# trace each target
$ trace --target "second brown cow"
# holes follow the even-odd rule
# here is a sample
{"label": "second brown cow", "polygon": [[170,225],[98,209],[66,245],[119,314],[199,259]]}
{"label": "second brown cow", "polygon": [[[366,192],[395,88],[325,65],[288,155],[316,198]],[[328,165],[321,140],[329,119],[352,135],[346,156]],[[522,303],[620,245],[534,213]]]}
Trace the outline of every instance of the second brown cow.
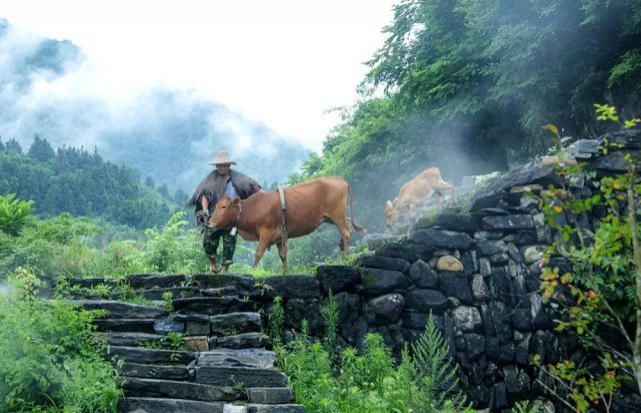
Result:
{"label": "second brown cow", "polygon": [[[366,229],[355,223],[353,217],[351,188],[345,180],[335,177],[325,177],[284,189],[287,211],[287,238],[294,238],[309,234],[324,222],[331,222],[337,227],[340,234],[340,246],[344,257],[348,252],[351,235],[349,220],[346,215],[346,202],[349,195],[351,225],[357,232],[366,232]],[[278,191],[261,192],[244,199],[224,197],[217,202],[215,211],[209,221],[211,227],[228,230],[236,226],[243,239],[251,241],[259,241],[253,266],[256,266],[269,246],[277,244],[284,272],[287,273],[287,249],[282,240],[282,213]]]}
{"label": "second brown cow", "polygon": [[385,207],[386,220],[386,224],[388,228],[392,227],[398,219],[401,214],[408,213],[408,232],[413,225],[416,218],[416,207],[429,198],[434,195],[438,195],[442,201],[442,192],[446,190],[454,190],[454,185],[443,180],[439,168],[432,167],[425,170],[411,180],[405,183],[401,188],[398,195],[393,202],[388,200]]}

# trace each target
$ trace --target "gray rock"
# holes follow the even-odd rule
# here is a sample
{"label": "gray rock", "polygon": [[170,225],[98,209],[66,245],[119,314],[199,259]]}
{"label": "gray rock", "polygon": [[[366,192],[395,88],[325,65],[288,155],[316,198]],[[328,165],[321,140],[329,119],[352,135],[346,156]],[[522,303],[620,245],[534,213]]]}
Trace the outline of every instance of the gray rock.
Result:
{"label": "gray rock", "polygon": [[483,301],[489,298],[489,290],[486,284],[482,275],[476,273],[472,280],[472,292],[474,299],[479,301]]}
{"label": "gray rock", "polygon": [[420,260],[415,261],[410,268],[410,277],[414,283],[417,287],[426,288],[436,288],[438,285],[438,279],[437,275],[424,260]]}
{"label": "gray rock", "polygon": [[509,257],[507,253],[499,253],[501,254],[496,254],[489,257],[490,263],[493,265],[501,265],[505,264],[509,261]]}
{"label": "gray rock", "polygon": [[407,307],[422,313],[428,313],[431,311],[438,314],[442,313],[447,307],[447,297],[442,293],[440,291],[428,289],[414,289],[405,296],[405,303]]}
{"label": "gray rock", "polygon": [[373,310],[377,320],[382,323],[395,322],[399,319],[400,315],[404,308],[405,300],[402,295],[395,293],[387,294],[370,300],[368,304]]}
{"label": "gray rock", "polygon": [[488,256],[498,254],[504,252],[506,252],[508,248],[506,243],[502,240],[487,240],[483,241],[479,241],[476,243],[479,256]]}
{"label": "gray rock", "polygon": [[357,294],[351,294],[344,292],[342,292],[335,295],[334,299],[338,307],[339,311],[337,322],[340,325],[350,323],[355,320],[358,316],[359,311],[360,307],[360,296]]}
{"label": "gray rock", "polygon": [[325,324],[321,314],[321,303],[316,299],[308,299],[290,298],[287,302],[285,308],[285,320],[286,326],[290,327],[296,330],[300,330],[301,326],[302,320],[307,320],[310,331],[314,334],[323,333]]}
{"label": "gray rock", "polygon": [[293,393],[291,388],[287,387],[273,388],[275,387],[254,387],[246,389],[247,397],[251,403],[270,404],[286,404],[293,400]]}
{"label": "gray rock", "polygon": [[416,231],[410,236],[410,240],[415,243],[426,245],[435,249],[443,248],[452,249],[468,249],[472,243],[472,238],[466,233],[443,230],[428,229],[426,230],[420,230]]}
{"label": "gray rock", "polygon": [[460,272],[464,272],[464,267],[460,260],[455,257],[451,255],[444,255],[439,258],[436,263],[436,267],[438,271]]}
{"label": "gray rock", "polygon": [[351,266],[332,265],[330,266],[319,266],[317,269],[317,275],[321,288],[326,293],[331,290],[335,294],[347,290],[353,290],[360,280],[360,274],[359,269]]}
{"label": "gray rock", "polygon": [[364,293],[369,296],[375,296],[391,292],[405,290],[410,286],[410,282],[406,276],[401,272],[367,268],[363,268],[361,272],[361,280]]}
{"label": "gray rock", "polygon": [[410,263],[404,259],[388,257],[376,255],[372,255],[363,257],[358,260],[358,265],[365,267],[382,269],[386,270],[403,272],[405,273],[409,271],[410,267]]}
{"label": "gray rock", "polygon": [[486,216],[481,219],[483,228],[490,231],[513,231],[527,229],[534,229],[534,222],[531,215],[524,215],[492,216]]}
{"label": "gray rock", "polygon": [[471,290],[469,277],[463,274],[455,273],[441,272],[439,275],[439,288],[447,297],[455,297],[465,304],[472,304],[473,300],[472,290]]}
{"label": "gray rock", "polygon": [[524,259],[525,263],[530,264],[538,261],[542,257],[544,252],[546,251],[547,247],[542,245],[535,245],[533,246],[529,246],[522,249],[522,255]]}
{"label": "gray rock", "polygon": [[255,312],[237,312],[227,314],[215,315],[209,317],[212,334],[222,336],[250,332],[259,332],[262,327],[262,322],[260,314]]}
{"label": "gray rock", "polygon": [[316,277],[308,275],[285,275],[281,276],[271,276],[265,278],[264,287],[264,298],[273,298],[277,296],[284,298],[316,298],[320,297],[320,293],[319,282]]}
{"label": "gray rock", "polygon": [[476,307],[462,306],[453,310],[452,314],[454,321],[454,323],[458,331],[465,332],[469,332],[480,331],[480,327],[482,326],[482,321],[481,316],[479,311]]}
{"label": "gray rock", "polygon": [[479,219],[477,216],[462,214],[454,214],[445,212],[438,215],[438,216],[435,222],[435,226],[447,230],[459,232],[472,233],[478,229],[480,224]]}

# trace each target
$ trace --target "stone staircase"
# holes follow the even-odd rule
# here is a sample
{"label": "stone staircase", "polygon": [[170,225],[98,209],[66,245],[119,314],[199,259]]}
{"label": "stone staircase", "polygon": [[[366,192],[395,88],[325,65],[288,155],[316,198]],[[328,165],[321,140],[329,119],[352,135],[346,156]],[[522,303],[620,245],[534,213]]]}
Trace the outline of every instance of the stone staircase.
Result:
{"label": "stone staircase", "polygon": [[[211,287],[216,284],[215,275],[186,276],[136,275],[128,278],[124,290],[122,282],[99,279],[73,279],[69,281],[71,300],[86,309],[103,311],[94,321],[99,335],[109,343],[106,356],[119,365],[123,378],[124,397],[119,404],[121,412],[292,413],[304,412],[303,406],[293,403],[293,393],[284,374],[274,367],[275,357],[269,337],[262,333],[263,325],[262,319],[249,296],[230,285]],[[122,299],[123,295],[136,300],[146,304],[135,304]]]}

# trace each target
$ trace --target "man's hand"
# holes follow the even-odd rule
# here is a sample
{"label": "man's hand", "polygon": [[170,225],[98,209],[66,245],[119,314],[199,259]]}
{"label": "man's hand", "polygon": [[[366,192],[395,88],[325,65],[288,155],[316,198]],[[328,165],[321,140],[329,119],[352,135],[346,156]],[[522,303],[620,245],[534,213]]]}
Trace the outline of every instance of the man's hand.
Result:
{"label": "man's hand", "polygon": [[201,210],[196,213],[196,217],[197,223],[202,224],[206,223],[209,218],[209,211],[207,210]]}

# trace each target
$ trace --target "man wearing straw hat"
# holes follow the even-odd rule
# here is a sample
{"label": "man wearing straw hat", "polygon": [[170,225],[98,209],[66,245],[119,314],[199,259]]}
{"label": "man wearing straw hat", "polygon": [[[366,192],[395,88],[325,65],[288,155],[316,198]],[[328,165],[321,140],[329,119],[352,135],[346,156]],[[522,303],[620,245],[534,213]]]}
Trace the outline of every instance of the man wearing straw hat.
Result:
{"label": "man wearing straw hat", "polygon": [[203,247],[210,260],[210,270],[218,273],[218,266],[216,256],[220,238],[223,238],[222,265],[222,271],[227,272],[233,258],[237,237],[237,232],[235,227],[228,231],[222,230],[215,230],[206,225],[209,218],[210,213],[214,211],[217,201],[224,196],[246,198],[261,190],[260,185],[253,179],[229,167],[237,163],[230,159],[229,154],[225,151],[217,151],[215,158],[211,164],[215,165],[215,169],[199,184],[191,198],[187,203],[187,207],[195,207],[196,220],[203,234]]}

